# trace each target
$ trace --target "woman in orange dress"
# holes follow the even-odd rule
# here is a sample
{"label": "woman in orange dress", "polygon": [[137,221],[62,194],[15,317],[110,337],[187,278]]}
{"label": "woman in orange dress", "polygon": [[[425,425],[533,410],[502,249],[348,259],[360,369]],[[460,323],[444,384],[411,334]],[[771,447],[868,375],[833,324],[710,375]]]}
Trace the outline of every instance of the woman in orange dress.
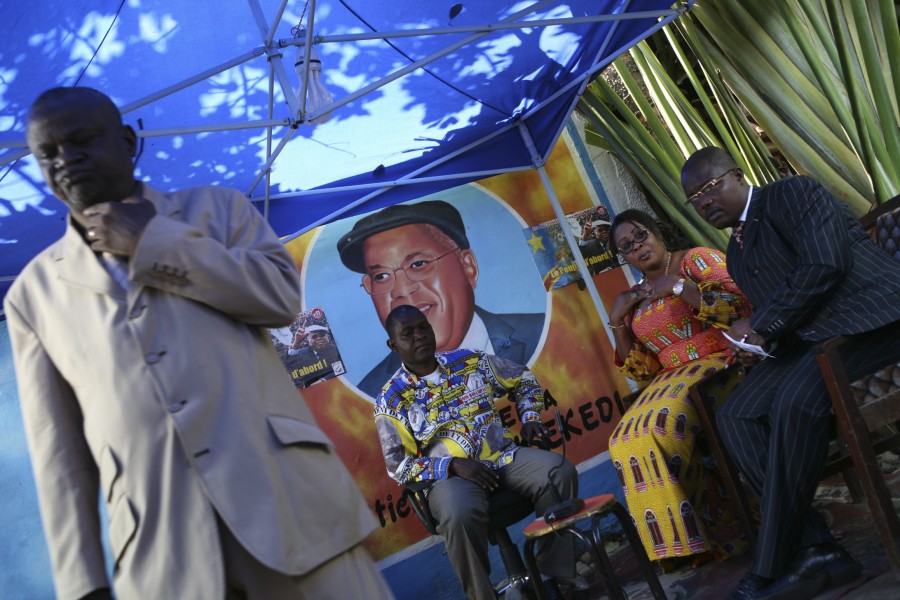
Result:
{"label": "woman in orange dress", "polygon": [[611,238],[625,262],[644,272],[644,279],[637,285],[619,295],[610,313],[610,326],[615,336],[617,365],[631,380],[650,381],[616,427],[609,441],[610,454],[623,486],[628,508],[640,533],[648,556],[653,560],[711,552],[717,557],[733,556],[744,549],[740,526],[722,498],[722,487],[706,467],[694,442],[701,427],[687,390],[700,379],[727,366],[734,358],[722,331],[732,321],[749,315],[749,303],[728,275],[723,252],[708,247],[668,248],[658,223],[650,215],[636,210],[625,210],[612,223]]}

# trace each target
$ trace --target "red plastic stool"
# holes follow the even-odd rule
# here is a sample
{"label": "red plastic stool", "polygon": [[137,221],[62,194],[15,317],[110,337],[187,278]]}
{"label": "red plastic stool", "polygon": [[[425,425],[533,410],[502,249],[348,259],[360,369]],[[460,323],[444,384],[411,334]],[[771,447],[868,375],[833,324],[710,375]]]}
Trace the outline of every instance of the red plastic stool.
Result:
{"label": "red plastic stool", "polygon": [[[626,596],[620,584],[604,547],[600,526],[600,519],[611,512],[618,520],[625,532],[629,543],[653,595],[658,600],[666,600],[666,596],[653,567],[644,550],[639,536],[627,511],[620,505],[611,493],[585,499],[585,507],[579,512],[548,525],[542,518],[538,518],[524,529],[526,540],[524,547],[525,559],[536,597],[540,600],[547,600],[541,581],[534,550],[538,539],[547,535],[568,533],[582,540],[588,546],[594,562],[598,569],[610,599],[615,600],[626,600]],[[591,518],[591,533],[575,528],[575,524]]]}

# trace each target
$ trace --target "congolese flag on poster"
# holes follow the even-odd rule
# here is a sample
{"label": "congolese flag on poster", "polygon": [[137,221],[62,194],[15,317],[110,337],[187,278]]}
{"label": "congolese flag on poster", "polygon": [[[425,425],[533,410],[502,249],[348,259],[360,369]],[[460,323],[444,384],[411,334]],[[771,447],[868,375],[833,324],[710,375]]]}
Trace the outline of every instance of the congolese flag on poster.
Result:
{"label": "congolese flag on poster", "polygon": [[[568,244],[558,219],[523,228],[523,234],[532,252],[534,261],[543,281],[545,290],[550,291],[583,280],[576,261]],[[592,276],[596,274],[619,265],[612,248],[608,244],[610,229],[610,220],[607,209],[602,205],[566,214],[566,225],[571,228],[572,235]]]}

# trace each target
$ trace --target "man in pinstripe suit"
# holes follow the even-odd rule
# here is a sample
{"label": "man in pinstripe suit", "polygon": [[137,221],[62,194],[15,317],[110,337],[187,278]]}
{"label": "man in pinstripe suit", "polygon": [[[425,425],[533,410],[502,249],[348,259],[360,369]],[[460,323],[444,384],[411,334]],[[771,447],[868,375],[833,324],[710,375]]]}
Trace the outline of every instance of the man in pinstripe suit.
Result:
{"label": "man in pinstripe suit", "polygon": [[900,360],[900,264],[878,248],[842,205],[820,184],[808,177],[788,177],[762,187],[752,187],[730,155],[718,148],[703,148],[691,156],[682,168],[681,183],[689,202],[713,227],[733,229],[727,252],[728,272],[754,305],[753,317],[733,323],[729,336],[768,348],[773,357],[758,361],[716,416],[723,440],[760,502],[762,521],[751,568],[729,598],[811,598],[824,589],[849,582],[858,576],[862,567],[835,542],[821,516],[810,507],[826,456],[830,401],[811,349],[815,343],[837,335],[851,336],[844,357],[851,380]]}

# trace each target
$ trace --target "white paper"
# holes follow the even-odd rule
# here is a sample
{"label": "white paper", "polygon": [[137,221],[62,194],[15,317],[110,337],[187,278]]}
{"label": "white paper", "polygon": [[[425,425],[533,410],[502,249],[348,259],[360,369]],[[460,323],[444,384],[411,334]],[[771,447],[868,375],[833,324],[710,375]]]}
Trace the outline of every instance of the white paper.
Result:
{"label": "white paper", "polygon": [[743,350],[765,357],[772,357],[772,355],[766,352],[761,346],[744,342],[730,337],[727,333],[723,332],[724,336],[735,346]]}

